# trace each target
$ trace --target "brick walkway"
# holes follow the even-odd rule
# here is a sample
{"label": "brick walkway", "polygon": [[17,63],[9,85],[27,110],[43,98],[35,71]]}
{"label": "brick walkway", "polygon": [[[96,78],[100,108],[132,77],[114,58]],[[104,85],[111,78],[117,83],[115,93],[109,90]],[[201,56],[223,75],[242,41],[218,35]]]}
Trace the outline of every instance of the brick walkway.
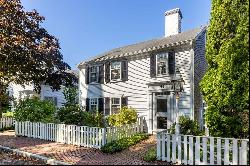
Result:
{"label": "brick walkway", "polygon": [[156,146],[155,136],[150,136],[150,139],[145,140],[140,143],[133,146],[128,149],[118,153],[112,154],[107,154],[103,153],[99,150],[90,148],[78,147],[73,145],[69,145],[47,141],[38,139],[23,137],[15,137],[13,131],[7,131],[0,134],[0,145],[9,147],[13,148],[17,148],[21,150],[42,155],[49,157],[72,164],[83,165],[166,165],[169,163],[160,161],[152,162],[146,162],[142,160],[142,157],[149,148]]}

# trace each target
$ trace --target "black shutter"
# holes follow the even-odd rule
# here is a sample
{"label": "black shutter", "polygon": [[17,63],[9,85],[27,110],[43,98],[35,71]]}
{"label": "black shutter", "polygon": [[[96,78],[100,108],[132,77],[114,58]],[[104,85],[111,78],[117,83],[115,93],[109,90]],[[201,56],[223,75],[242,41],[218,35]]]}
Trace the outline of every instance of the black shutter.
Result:
{"label": "black shutter", "polygon": [[86,98],[86,111],[89,111],[89,103],[90,99],[88,98]]}
{"label": "black shutter", "polygon": [[58,105],[57,98],[58,97],[54,97],[54,102],[56,107]]}
{"label": "black shutter", "polygon": [[103,113],[104,109],[104,102],[103,98],[98,98],[98,109],[100,113]]}
{"label": "black shutter", "polygon": [[150,57],[150,75],[151,77],[155,77],[156,75],[156,55],[152,54]]}
{"label": "black shutter", "polygon": [[110,98],[107,97],[103,99],[105,99],[105,108],[104,113],[105,117],[107,115],[109,115],[110,111]]}
{"label": "black shutter", "polygon": [[85,84],[89,84],[89,66],[87,66],[85,70]]}
{"label": "black shutter", "polygon": [[121,63],[121,72],[122,70],[121,77],[122,81],[127,81],[128,79],[128,64],[127,60],[123,60]]}
{"label": "black shutter", "polygon": [[169,72],[168,70],[169,74],[175,74],[175,54],[172,50],[171,52],[168,52],[168,66]]}
{"label": "black shutter", "polygon": [[98,82],[102,84],[104,83],[104,64],[103,64],[99,66],[99,75]]}
{"label": "black shutter", "polygon": [[105,65],[105,82],[108,83],[110,82],[110,62],[106,62]]}
{"label": "black shutter", "polygon": [[126,97],[122,97],[121,100],[121,106],[123,107],[128,105],[128,98]]}

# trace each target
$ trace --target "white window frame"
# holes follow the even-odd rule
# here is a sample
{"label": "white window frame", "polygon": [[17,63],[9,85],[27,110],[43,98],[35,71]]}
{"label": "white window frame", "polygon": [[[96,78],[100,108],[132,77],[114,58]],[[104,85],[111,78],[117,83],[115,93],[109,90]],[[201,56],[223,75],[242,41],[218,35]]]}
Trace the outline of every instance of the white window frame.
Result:
{"label": "white window frame", "polygon": [[[162,53],[156,54],[156,75],[159,76],[164,76],[169,74],[168,71],[168,58],[169,60],[168,56],[168,52],[166,52]],[[158,74],[158,56],[163,54],[166,54],[167,55],[166,66],[166,73],[164,74]]]}
{"label": "white window frame", "polygon": [[[89,83],[94,83],[98,83],[99,73],[99,65],[93,65],[89,67]],[[92,67],[96,67],[96,81],[93,81],[91,82],[91,69]],[[92,73],[93,73],[93,72],[92,71]]]}
{"label": "white window frame", "polygon": [[[115,106],[119,105],[119,109],[121,109],[121,97],[111,97],[110,100],[110,104],[109,102],[110,106],[110,110],[109,114],[112,115],[112,105],[117,105]],[[113,99],[116,99],[114,98],[119,99],[119,104],[112,104]]]}
{"label": "white window frame", "polygon": [[[121,75],[122,69],[121,70],[122,66],[122,65],[121,61],[120,61],[114,61],[110,63],[110,81],[117,81],[121,80],[121,77],[122,73]],[[119,75],[120,73],[120,78],[116,79],[112,79],[112,70],[116,70],[117,69],[112,69],[112,63],[117,63],[118,62],[120,64],[120,68],[119,73],[120,71]]]}
{"label": "white window frame", "polygon": [[[98,98],[89,98],[89,111],[95,111],[93,110],[92,109],[92,105],[96,105],[96,109],[98,110],[99,106],[99,102]],[[90,101],[95,99],[96,100],[96,104],[92,104],[92,101]]]}

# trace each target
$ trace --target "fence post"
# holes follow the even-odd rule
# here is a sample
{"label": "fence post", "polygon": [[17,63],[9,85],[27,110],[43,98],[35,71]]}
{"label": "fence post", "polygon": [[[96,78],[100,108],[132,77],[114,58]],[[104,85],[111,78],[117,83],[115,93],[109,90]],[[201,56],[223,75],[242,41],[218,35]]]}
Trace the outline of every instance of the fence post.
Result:
{"label": "fence post", "polygon": [[240,161],[240,165],[247,165],[247,149],[248,145],[247,147],[247,141],[243,140],[242,140],[241,144],[241,148],[240,152],[241,150],[240,155],[241,153],[240,157],[241,155]]}
{"label": "fence post", "polygon": [[161,140],[162,132],[158,132],[157,135],[157,159],[160,160],[162,159],[161,150]]}
{"label": "fence post", "polygon": [[143,132],[143,127],[144,117],[141,117],[140,120],[140,130],[141,128],[140,132]]}
{"label": "fence post", "polygon": [[195,146],[195,165],[199,165],[200,163],[200,137],[196,136],[195,139],[196,137]]}
{"label": "fence post", "polygon": [[188,151],[189,155],[189,161],[188,159],[189,165],[194,165],[194,158],[193,143],[193,136],[189,136],[189,141],[188,139],[189,145],[189,153]]}
{"label": "fence post", "polygon": [[19,122],[15,121],[15,135],[18,136],[19,135],[18,128],[18,123]]}
{"label": "fence post", "polygon": [[233,165],[238,165],[238,146],[237,141],[238,143],[237,139],[234,139],[233,142]]}

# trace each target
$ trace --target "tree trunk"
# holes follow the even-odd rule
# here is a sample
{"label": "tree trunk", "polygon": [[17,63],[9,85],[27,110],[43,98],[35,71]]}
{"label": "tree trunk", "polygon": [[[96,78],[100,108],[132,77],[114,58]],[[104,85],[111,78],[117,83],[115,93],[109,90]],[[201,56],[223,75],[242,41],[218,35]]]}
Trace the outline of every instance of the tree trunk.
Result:
{"label": "tree trunk", "polygon": [[2,104],[0,100],[0,120],[2,117],[2,111],[3,113],[2,108]]}

